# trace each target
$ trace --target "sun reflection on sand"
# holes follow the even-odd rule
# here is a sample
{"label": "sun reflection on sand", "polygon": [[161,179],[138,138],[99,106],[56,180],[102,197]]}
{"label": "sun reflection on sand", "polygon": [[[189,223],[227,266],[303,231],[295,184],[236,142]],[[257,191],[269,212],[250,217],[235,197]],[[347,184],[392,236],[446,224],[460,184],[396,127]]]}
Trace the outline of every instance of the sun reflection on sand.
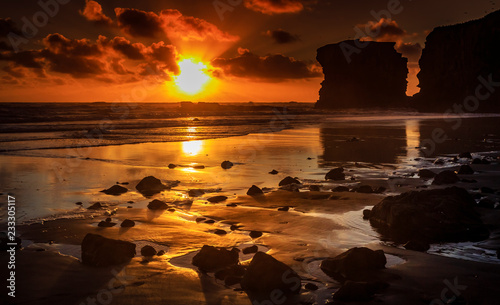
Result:
{"label": "sun reflection on sand", "polygon": [[182,150],[183,154],[190,156],[198,155],[201,151],[203,147],[203,141],[199,140],[195,140],[197,141],[190,141],[182,142]]}

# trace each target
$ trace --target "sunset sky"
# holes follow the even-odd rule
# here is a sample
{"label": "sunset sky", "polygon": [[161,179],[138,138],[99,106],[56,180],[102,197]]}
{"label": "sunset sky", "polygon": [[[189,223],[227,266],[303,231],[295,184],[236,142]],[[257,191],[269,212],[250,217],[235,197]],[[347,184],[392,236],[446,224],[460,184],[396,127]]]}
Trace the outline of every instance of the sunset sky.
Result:
{"label": "sunset sky", "polygon": [[[324,45],[354,38],[381,41],[395,41],[397,50],[409,59],[409,94],[416,93],[418,58],[428,32],[437,26],[452,24],[479,18],[500,7],[495,1],[487,0],[466,1],[402,0],[398,6],[396,0],[325,1],[321,0],[223,0],[217,1],[145,0],[141,1],[123,0],[110,1],[68,0],[40,0],[45,9],[35,1],[3,1],[0,13],[0,102],[92,102],[97,101],[176,102],[185,100],[219,102],[316,102],[323,75],[315,59],[316,49]],[[398,13],[388,15],[379,13],[386,10],[392,2]],[[375,36],[367,34],[367,29],[378,32]]]}

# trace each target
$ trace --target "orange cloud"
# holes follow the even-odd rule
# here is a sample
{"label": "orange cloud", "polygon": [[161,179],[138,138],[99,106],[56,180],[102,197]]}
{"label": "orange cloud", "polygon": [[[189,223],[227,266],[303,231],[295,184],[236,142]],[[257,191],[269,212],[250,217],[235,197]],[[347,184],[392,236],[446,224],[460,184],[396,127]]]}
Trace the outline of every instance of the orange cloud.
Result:
{"label": "orange cloud", "polygon": [[87,20],[95,22],[96,24],[105,25],[110,25],[113,23],[112,19],[105,15],[103,12],[102,6],[97,2],[92,0],[86,0],[86,3],[84,9],[79,11],[79,13],[87,19]]}
{"label": "orange cloud", "polygon": [[304,1],[300,0],[245,0],[244,4],[246,8],[265,14],[271,15],[275,14],[292,13],[297,13],[305,9]]}

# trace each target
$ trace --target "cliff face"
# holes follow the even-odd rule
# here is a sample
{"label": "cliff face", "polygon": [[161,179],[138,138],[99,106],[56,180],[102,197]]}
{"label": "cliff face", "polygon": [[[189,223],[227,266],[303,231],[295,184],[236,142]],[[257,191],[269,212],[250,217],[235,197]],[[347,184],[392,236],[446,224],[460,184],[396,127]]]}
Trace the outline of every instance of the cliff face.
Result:
{"label": "cliff face", "polygon": [[[418,75],[421,91],[415,97],[412,103],[414,107],[422,111],[445,111],[453,107],[453,104],[463,104],[465,99],[469,96],[477,96],[476,89],[481,83],[480,76],[487,80],[490,73],[494,81],[500,81],[500,10],[480,19],[461,24],[436,28],[429,34],[419,63],[421,70]],[[500,111],[500,87],[496,87],[496,89],[487,100],[480,101],[478,109],[474,110],[474,102],[469,105],[469,111],[482,112]],[[484,89],[480,91],[481,95],[487,94],[488,90]]]}
{"label": "cliff face", "polygon": [[[325,78],[319,93],[320,97],[316,104],[317,108],[339,109],[356,108],[401,107],[405,106],[408,68],[407,70],[407,59],[402,57],[394,48],[395,42],[371,42],[363,48],[358,48],[355,41],[350,40],[335,44],[327,45],[318,49],[317,54],[317,60],[322,65]],[[344,54],[350,50],[358,50],[349,56],[350,62]]]}

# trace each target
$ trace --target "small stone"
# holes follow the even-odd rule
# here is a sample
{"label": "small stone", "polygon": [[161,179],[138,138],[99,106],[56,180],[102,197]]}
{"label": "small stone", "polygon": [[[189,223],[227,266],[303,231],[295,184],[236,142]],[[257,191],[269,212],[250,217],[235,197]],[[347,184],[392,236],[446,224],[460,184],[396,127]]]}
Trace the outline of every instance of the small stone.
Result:
{"label": "small stone", "polygon": [[225,206],[229,207],[237,207],[237,204],[235,203],[230,203]]}
{"label": "small stone", "polygon": [[100,191],[108,195],[112,195],[117,196],[127,192],[128,190],[128,189],[119,185],[115,185],[107,189]]}
{"label": "small stone", "polygon": [[278,208],[278,211],[282,211],[287,212],[289,211],[289,207],[287,206],[283,207]]}
{"label": "small stone", "polygon": [[435,177],[436,175],[436,173],[430,170],[426,169],[420,169],[418,172],[419,177],[423,179],[431,179]]}
{"label": "small stone", "polygon": [[229,169],[235,165],[232,162],[228,161],[224,161],[221,163],[221,167],[224,169]]}
{"label": "small stone", "polygon": [[126,219],[121,223],[121,227],[133,227],[135,226],[135,222],[132,220]]}
{"label": "small stone", "polygon": [[410,240],[403,246],[405,249],[422,252],[425,252],[430,249],[430,247],[429,243],[423,241],[415,240]]}
{"label": "small stone", "polygon": [[102,221],[98,223],[98,227],[112,227],[116,225],[116,223],[109,222],[105,221]]}
{"label": "small stone", "polygon": [[363,211],[363,219],[369,219],[371,214],[371,210],[367,209],[366,209],[364,210]]}
{"label": "small stone", "polygon": [[258,251],[258,246],[256,245],[252,245],[254,246],[247,247],[242,250],[242,253],[245,254],[257,253]]}
{"label": "small stone", "polygon": [[213,203],[218,203],[226,200],[229,198],[226,196],[213,196],[215,197],[211,197],[206,200],[210,202]]}
{"label": "small stone", "polygon": [[157,254],[157,252],[152,246],[148,245],[142,247],[141,251],[141,255],[147,257],[153,256]]}
{"label": "small stone", "polygon": [[273,169],[273,170],[269,172],[269,174],[274,175],[278,174],[279,172]]}
{"label": "small stone", "polygon": [[230,228],[231,231],[233,231],[237,230],[243,226],[235,225],[231,225]]}
{"label": "small stone", "polygon": [[160,200],[156,199],[155,199],[149,203],[147,207],[152,210],[164,210],[168,209],[168,205],[164,202]]}
{"label": "small stone", "polygon": [[173,164],[169,164],[168,167],[169,169],[173,169],[177,167],[177,165]]}
{"label": "small stone", "polygon": [[212,224],[215,223],[215,220],[209,219],[210,220],[206,220],[204,223],[208,224]]}
{"label": "small stone", "polygon": [[214,231],[214,234],[219,235],[226,235],[227,233],[225,230],[217,229]]}
{"label": "small stone", "polygon": [[338,186],[333,189],[332,188],[332,192],[349,192],[349,188],[345,186]]}
{"label": "small stone", "polygon": [[93,210],[102,209],[103,207],[103,205],[99,202],[97,202],[95,203],[86,209]]}
{"label": "small stone", "polygon": [[301,184],[301,182],[295,178],[293,178],[289,176],[287,176],[279,182],[279,186],[283,186],[293,184]]}
{"label": "small stone", "polygon": [[257,196],[264,195],[263,190],[256,186],[257,185],[252,185],[248,190],[246,194],[250,196]]}
{"label": "small stone", "polygon": [[304,287],[307,290],[314,291],[318,290],[318,286],[312,283],[306,283]]}
{"label": "small stone", "polygon": [[80,206],[84,204],[81,202],[77,202],[74,204],[79,205],[80,205]]}
{"label": "small stone", "polygon": [[201,222],[207,219],[203,217],[198,217],[200,218],[196,218],[195,222],[196,220],[196,224],[197,223]]}
{"label": "small stone", "polygon": [[158,256],[162,256],[166,254],[167,253],[163,250],[159,250],[161,251],[158,251],[156,255]]}
{"label": "small stone", "polygon": [[458,173],[460,175],[469,175],[474,174],[474,170],[468,165],[462,165],[459,170]]}
{"label": "small stone", "polygon": [[251,231],[249,234],[250,237],[254,239],[257,238],[261,237],[263,234],[262,232],[258,231]]}
{"label": "small stone", "polygon": [[345,180],[344,168],[343,167],[339,167],[331,170],[325,175],[325,180],[333,180],[338,181]]}

